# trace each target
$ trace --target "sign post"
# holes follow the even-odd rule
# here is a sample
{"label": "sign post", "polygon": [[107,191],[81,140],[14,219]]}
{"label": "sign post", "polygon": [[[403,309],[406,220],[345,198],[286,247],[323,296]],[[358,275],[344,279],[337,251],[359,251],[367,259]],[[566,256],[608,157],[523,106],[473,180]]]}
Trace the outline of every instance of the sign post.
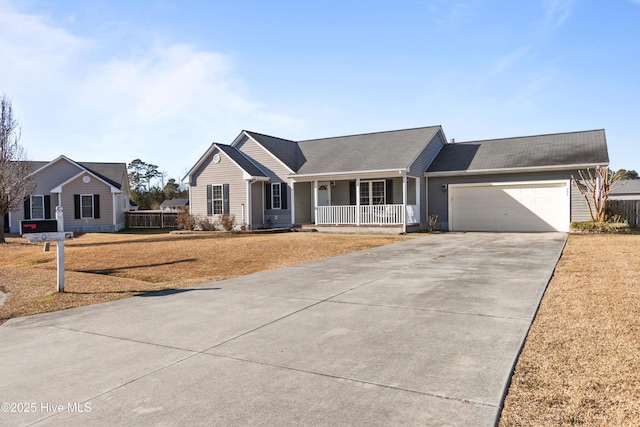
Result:
{"label": "sign post", "polygon": [[[57,288],[58,292],[64,292],[64,240],[59,240],[61,241],[57,241]],[[63,206],[56,206],[57,232],[64,232]]]}
{"label": "sign post", "polygon": [[64,292],[64,240],[73,240],[73,232],[64,232],[63,209],[61,206],[56,206],[56,220],[25,220],[21,221],[22,235],[31,243],[38,243],[42,242],[46,244],[53,241],[57,242],[57,288],[58,292]]}

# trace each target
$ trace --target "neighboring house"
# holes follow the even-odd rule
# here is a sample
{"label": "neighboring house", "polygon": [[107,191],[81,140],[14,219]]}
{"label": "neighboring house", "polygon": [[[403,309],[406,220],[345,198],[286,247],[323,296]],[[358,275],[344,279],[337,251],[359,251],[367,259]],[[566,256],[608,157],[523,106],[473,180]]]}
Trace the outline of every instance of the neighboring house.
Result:
{"label": "neighboring house", "polygon": [[189,199],[173,199],[169,200],[166,200],[162,202],[160,207],[163,212],[179,212],[181,208],[187,208],[189,205]]}
{"label": "neighboring house", "polygon": [[372,228],[403,232],[427,228],[429,214],[438,215],[437,228],[451,230],[544,231],[568,231],[570,222],[588,219],[587,205],[569,180],[578,170],[609,164],[604,130],[448,144],[441,126],[300,141],[292,141],[243,130],[231,145],[213,143],[187,174],[183,182],[190,184],[190,208],[192,214],[215,219],[222,211],[234,214],[238,224],[251,228],[304,226],[309,225],[322,230],[338,226],[342,229],[359,230]]}
{"label": "neighboring house", "polygon": [[62,206],[63,210],[65,231],[86,232],[115,232],[125,227],[125,214],[129,209],[129,182],[125,163],[76,162],[62,155],[51,162],[30,162],[34,170],[30,173],[37,185],[31,196],[26,199],[20,209],[8,214],[10,233],[20,233],[20,221],[24,219],[55,219],[56,206]]}
{"label": "neighboring house", "polygon": [[617,204],[617,209],[614,210],[621,215],[623,220],[626,220],[631,227],[636,227],[640,226],[640,179],[635,179],[633,180],[621,180],[615,184],[609,195],[609,200]]}
{"label": "neighboring house", "polygon": [[640,179],[634,179],[630,180],[621,180],[616,183],[615,184],[609,195],[609,200],[640,200]]}

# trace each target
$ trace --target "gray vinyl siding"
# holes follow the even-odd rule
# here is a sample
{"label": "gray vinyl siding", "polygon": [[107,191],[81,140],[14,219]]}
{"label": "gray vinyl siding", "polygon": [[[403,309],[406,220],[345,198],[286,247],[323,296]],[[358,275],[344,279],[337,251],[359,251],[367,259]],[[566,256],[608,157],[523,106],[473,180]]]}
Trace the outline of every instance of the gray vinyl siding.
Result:
{"label": "gray vinyl siding", "polygon": [[295,213],[294,224],[307,224],[312,222],[312,208],[313,200],[312,194],[313,190],[312,183],[308,182],[294,184],[295,200]]}
{"label": "gray vinyl siding", "polygon": [[287,209],[273,209],[265,210],[265,221],[270,220],[273,227],[287,227],[292,225],[291,212],[291,188],[287,176],[292,172],[287,168],[281,162],[251,139],[245,136],[234,146],[248,156],[269,178],[271,183],[278,183],[282,182],[287,183]]}
{"label": "gray vinyl siding", "polygon": [[[88,183],[83,182],[82,178],[89,175],[84,174],[70,182],[62,188],[61,201],[64,208],[64,227],[66,231],[83,232],[111,232],[115,231],[113,215],[113,196],[111,192],[111,187],[91,176]],[[100,218],[95,218],[75,219],[74,198],[75,194],[84,195],[99,195],[99,212]]]}
{"label": "gray vinyl siding", "polygon": [[[424,173],[446,143],[441,132],[437,132],[429,143],[410,168],[410,175],[418,177],[421,182],[420,189],[420,228],[425,230],[426,226],[427,218],[431,211],[427,212],[427,194],[426,181],[424,177]],[[415,196],[415,188],[412,186],[413,190],[408,193]],[[412,180],[408,180],[415,186],[416,183]],[[417,204],[417,200],[412,202],[408,204]]]}
{"label": "gray vinyl siding", "polygon": [[415,177],[422,177],[429,166],[440,151],[446,142],[442,139],[441,132],[437,132],[417,158],[410,166],[410,170],[409,175]]}
{"label": "gray vinyl siding", "polygon": [[[446,184],[505,182],[536,181],[555,180],[570,180],[572,175],[578,177],[577,171],[554,171],[550,172],[538,172],[484,175],[464,176],[434,177],[428,177],[428,193],[429,203],[428,210],[429,214],[434,213],[438,215],[437,228],[443,230],[448,229],[448,191],[442,191],[442,185]],[[571,191],[570,200],[571,205],[570,212],[572,222],[590,220],[588,208],[583,197],[572,183],[570,187]]]}
{"label": "gray vinyl siding", "polygon": [[[228,158],[226,154],[216,149],[214,149],[201,165],[194,173],[191,188],[190,187],[191,195],[190,208],[191,214],[203,218],[208,217],[210,221],[218,221],[218,215],[207,216],[207,185],[218,185],[229,184],[229,205],[230,213],[235,216],[236,225],[241,225],[242,221],[242,203],[247,207],[246,188],[246,182],[243,177],[243,171]],[[221,159],[219,163],[213,163],[212,159],[215,154],[219,154]]]}
{"label": "gray vinyl siding", "polygon": [[[45,169],[34,175],[36,186],[31,195],[46,195],[51,196],[51,218],[55,220],[55,207],[59,205],[58,196],[49,191],[70,179],[82,171],[76,166],[63,159],[45,168]],[[10,218],[11,222],[10,228],[12,232],[19,232],[20,221],[25,218],[23,206],[21,203],[19,208],[11,214]],[[63,212],[65,215],[73,215],[73,203],[68,206],[63,205]]]}
{"label": "gray vinyl siding", "polygon": [[[265,222],[270,223],[272,227],[290,227],[293,223],[291,217],[291,188],[288,184],[286,187],[287,195],[286,193],[287,201],[287,209],[265,209]],[[273,182],[265,183],[265,185],[270,185],[274,183],[279,184],[279,181],[271,181]]]}
{"label": "gray vinyl siding", "polygon": [[[343,180],[341,181],[331,181],[335,183],[335,185],[331,186],[331,204],[337,206],[350,205],[350,183],[356,181],[352,180]],[[380,178],[370,179],[362,178],[360,182],[377,181],[386,181],[390,179],[392,180],[393,191],[393,204],[403,204],[403,192],[402,177],[395,177],[393,178]],[[415,180],[409,177],[407,180],[407,204],[416,204],[415,189]],[[311,203],[313,200],[313,188],[312,183],[308,183],[309,185],[311,197]],[[296,190],[296,199],[298,196],[298,190]],[[302,184],[296,184],[297,186]]]}
{"label": "gray vinyl siding", "polygon": [[408,176],[407,181],[407,204],[410,205],[415,205],[416,203],[416,183],[414,178]]}
{"label": "gray vinyl siding", "polygon": [[251,185],[251,197],[252,211],[251,215],[252,221],[252,228],[258,228],[263,227],[263,182],[256,182]]}

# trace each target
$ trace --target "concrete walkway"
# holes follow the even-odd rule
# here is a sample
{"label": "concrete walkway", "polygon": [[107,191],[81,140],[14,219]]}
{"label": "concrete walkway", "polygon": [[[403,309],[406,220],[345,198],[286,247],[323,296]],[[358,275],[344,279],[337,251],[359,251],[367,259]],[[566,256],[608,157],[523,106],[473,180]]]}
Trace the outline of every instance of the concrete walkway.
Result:
{"label": "concrete walkway", "polygon": [[250,425],[352,425],[489,426],[495,424],[514,363],[566,240],[565,234],[448,233],[418,237],[402,243],[188,289],[11,320],[0,327],[0,401],[2,405],[0,425]]}

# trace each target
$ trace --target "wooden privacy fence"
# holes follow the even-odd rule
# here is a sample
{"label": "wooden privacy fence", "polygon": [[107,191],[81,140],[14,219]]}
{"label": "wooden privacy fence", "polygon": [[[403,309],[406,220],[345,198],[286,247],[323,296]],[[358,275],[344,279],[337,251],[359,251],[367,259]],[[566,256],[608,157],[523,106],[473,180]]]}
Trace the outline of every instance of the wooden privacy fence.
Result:
{"label": "wooden privacy fence", "polygon": [[621,216],[622,220],[626,220],[630,227],[635,228],[639,227],[640,219],[640,200],[609,200],[608,203],[607,208],[610,213],[617,214]]}
{"label": "wooden privacy fence", "polygon": [[129,228],[177,228],[177,219],[178,213],[174,212],[152,211],[132,211],[126,213],[126,227]]}

